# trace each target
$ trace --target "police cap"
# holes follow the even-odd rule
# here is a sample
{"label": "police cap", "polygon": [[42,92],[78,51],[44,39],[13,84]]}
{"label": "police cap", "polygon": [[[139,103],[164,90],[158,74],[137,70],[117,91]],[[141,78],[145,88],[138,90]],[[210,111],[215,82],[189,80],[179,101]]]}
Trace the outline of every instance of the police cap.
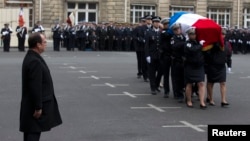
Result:
{"label": "police cap", "polygon": [[179,23],[174,23],[176,24],[172,25],[171,29],[174,30],[175,30],[181,27],[181,24]]}
{"label": "police cap", "polygon": [[196,31],[195,27],[191,27],[185,32],[189,35],[197,33],[196,32]]}
{"label": "police cap", "polygon": [[157,16],[154,16],[154,18],[153,16],[151,20],[154,22],[160,22],[161,21],[161,17]]}
{"label": "police cap", "polygon": [[161,21],[162,24],[168,24],[170,19],[171,18],[163,18]]}

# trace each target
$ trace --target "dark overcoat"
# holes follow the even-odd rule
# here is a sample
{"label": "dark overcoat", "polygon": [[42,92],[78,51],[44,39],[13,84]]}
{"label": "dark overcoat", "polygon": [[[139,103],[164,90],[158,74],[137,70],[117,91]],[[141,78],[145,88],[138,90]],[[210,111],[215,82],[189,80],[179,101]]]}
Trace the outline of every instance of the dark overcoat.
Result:
{"label": "dark overcoat", "polygon": [[[29,50],[26,55],[23,61],[22,72],[22,94],[20,114],[20,132],[41,132],[48,131],[52,128],[61,124],[62,122],[56,98],[54,92],[53,83],[51,75],[49,69],[44,60],[39,54],[32,50]],[[36,119],[33,117],[34,111],[42,108],[42,114],[40,118]]]}

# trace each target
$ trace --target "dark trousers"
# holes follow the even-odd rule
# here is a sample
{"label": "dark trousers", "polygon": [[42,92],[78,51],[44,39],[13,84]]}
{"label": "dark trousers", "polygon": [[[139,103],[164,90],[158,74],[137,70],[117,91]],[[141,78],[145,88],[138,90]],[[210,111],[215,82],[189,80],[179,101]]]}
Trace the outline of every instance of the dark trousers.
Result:
{"label": "dark trousers", "polygon": [[148,64],[148,71],[150,83],[150,87],[152,91],[156,91],[154,90],[158,89],[158,84],[160,81],[161,72],[159,71],[160,69],[160,61],[159,59],[155,59],[151,58],[151,62],[149,63]]}
{"label": "dark trousers", "polygon": [[5,52],[9,52],[10,46],[10,39],[3,39],[3,48]]}
{"label": "dark trousers", "polygon": [[170,92],[170,86],[169,82],[170,78],[169,75],[170,77],[170,72],[171,64],[172,60],[171,62],[171,57],[169,56],[164,56],[162,61],[163,71],[164,78],[163,83],[164,89],[164,93],[167,94]]}
{"label": "dark trousers", "polygon": [[19,51],[25,51],[25,38],[18,38],[18,47]]}
{"label": "dark trousers", "polygon": [[171,74],[172,82],[174,97],[178,99],[183,99],[184,97],[184,64],[182,62],[174,61],[173,62],[171,68]]}
{"label": "dark trousers", "polygon": [[37,132],[39,133],[24,133],[24,141],[39,141],[40,140],[41,132]]}
{"label": "dark trousers", "polygon": [[113,50],[113,45],[114,41],[112,36],[109,36],[108,43],[108,50],[111,51]]}
{"label": "dark trousers", "polygon": [[53,47],[54,51],[60,51],[60,38],[53,38]]}
{"label": "dark trousers", "polygon": [[136,51],[137,63],[137,68],[138,70],[137,75],[142,75],[143,74],[142,71],[142,51]]}

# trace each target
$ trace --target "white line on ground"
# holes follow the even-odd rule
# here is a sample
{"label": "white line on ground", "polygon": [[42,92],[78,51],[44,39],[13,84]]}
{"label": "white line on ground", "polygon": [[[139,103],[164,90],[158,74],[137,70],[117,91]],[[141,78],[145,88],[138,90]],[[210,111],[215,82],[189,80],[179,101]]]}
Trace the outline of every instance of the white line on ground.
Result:
{"label": "white line on ground", "polygon": [[106,83],[104,84],[113,88],[116,87],[114,85],[109,83]]}
{"label": "white line on ground", "polygon": [[207,127],[207,125],[194,125],[186,121],[179,121],[184,125],[165,125],[161,127],[168,128],[177,128],[181,127],[182,128],[186,127],[191,128],[197,131],[198,132],[206,132],[202,129],[198,127]]}
{"label": "white line on ground", "polygon": [[153,109],[160,112],[164,112],[166,111],[162,109],[171,109],[182,108],[180,107],[158,107],[152,104],[148,104],[147,103],[148,107],[131,107],[131,109]]}

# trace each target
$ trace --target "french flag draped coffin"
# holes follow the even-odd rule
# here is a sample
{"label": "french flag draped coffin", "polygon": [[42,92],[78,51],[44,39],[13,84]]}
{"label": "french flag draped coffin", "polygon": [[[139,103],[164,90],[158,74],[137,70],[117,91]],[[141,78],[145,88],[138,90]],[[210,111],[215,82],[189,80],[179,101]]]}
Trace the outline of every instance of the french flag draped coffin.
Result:
{"label": "french flag draped coffin", "polygon": [[176,12],[170,19],[170,28],[176,23],[180,23],[181,25],[182,31],[185,36],[186,34],[186,32],[189,28],[194,27],[196,28],[196,33],[198,42],[199,41],[204,40],[205,42],[203,45],[203,51],[206,51],[212,48],[213,43],[219,43],[221,47],[221,49],[224,49],[224,42],[222,36],[222,30],[221,26],[211,19],[207,18],[197,14],[184,12]]}

